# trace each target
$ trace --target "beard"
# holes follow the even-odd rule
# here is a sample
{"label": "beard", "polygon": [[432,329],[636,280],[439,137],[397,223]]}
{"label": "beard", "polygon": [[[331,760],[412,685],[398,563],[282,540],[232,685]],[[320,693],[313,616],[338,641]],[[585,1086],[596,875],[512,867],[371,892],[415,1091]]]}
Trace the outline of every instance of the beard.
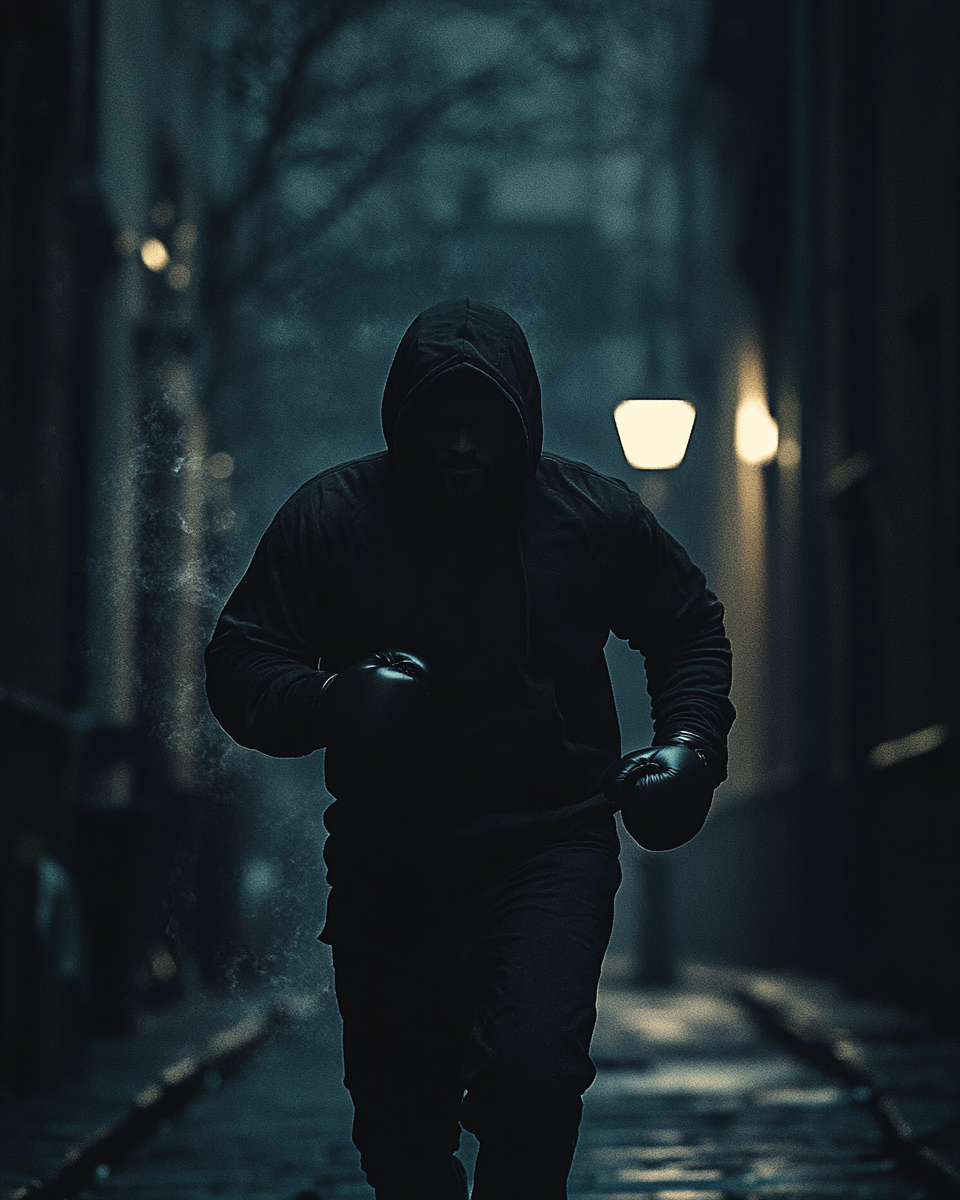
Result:
{"label": "beard", "polygon": [[434,462],[412,440],[399,450],[405,467],[402,478],[414,502],[433,510],[434,516],[442,521],[487,520],[510,510],[517,502],[525,481],[525,447],[517,446],[503,462],[494,464],[482,459],[452,459],[445,456]]}
{"label": "beard", "polygon": [[481,503],[495,491],[494,482],[494,474],[488,466],[480,464],[474,464],[468,467],[442,466],[437,470],[436,479],[437,489],[444,498],[452,503],[469,505]]}

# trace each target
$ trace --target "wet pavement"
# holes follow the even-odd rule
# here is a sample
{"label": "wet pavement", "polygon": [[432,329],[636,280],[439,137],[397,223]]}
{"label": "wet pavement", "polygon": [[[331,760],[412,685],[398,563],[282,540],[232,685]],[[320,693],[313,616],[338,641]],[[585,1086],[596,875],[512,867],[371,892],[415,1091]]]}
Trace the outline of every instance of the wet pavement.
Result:
{"label": "wet pavement", "polygon": [[659,1200],[713,1200],[777,1196],[800,1200],[831,1196],[913,1200],[927,1195],[926,1189],[903,1175],[866,1103],[864,1089],[843,1085],[783,1047],[754,1020],[743,1005],[727,997],[692,991],[635,992],[606,988],[594,1050],[600,1071],[586,1098],[582,1134],[570,1182],[570,1195],[578,1200],[654,1195]]}
{"label": "wet pavement", "polygon": [[[570,1200],[621,1200],[639,1196],[670,1200],[735,1200],[775,1196],[801,1200],[834,1196],[878,1200],[913,1200],[952,1193],[918,1174],[878,1116],[876,1091],[855,1072],[839,1072],[778,1033],[747,993],[708,973],[675,990],[637,991],[611,980],[603,982],[594,1052],[600,1072],[586,1098],[582,1133],[570,1180]],[[161,1118],[147,1141],[98,1166],[80,1195],[125,1200],[206,1200],[213,1196],[250,1200],[371,1200],[349,1137],[351,1108],[342,1083],[336,1011],[328,998],[316,1006],[286,1004],[286,1015],[236,1069],[220,1071],[212,1058],[200,1071],[194,1097],[174,1119]],[[901,1059],[895,1081],[911,1076],[915,1101],[925,1099],[941,1133],[952,1120],[942,1091],[956,1043],[940,1043],[936,1088],[920,1068],[931,1043],[894,1037],[887,1025],[887,1040],[874,1043],[881,1060]],[[34,1117],[56,1123],[56,1104],[48,1098],[45,1109],[34,1100]],[[465,1133],[461,1155],[471,1171],[477,1143]],[[22,1156],[3,1174],[9,1197]],[[768,986],[768,998],[785,1004],[785,992]],[[28,1132],[29,1120],[21,1104],[19,1129]],[[10,1147],[11,1111],[4,1120]],[[79,1102],[81,1084],[74,1083],[74,1104]],[[917,1090],[918,1069],[927,1082]],[[76,1134],[80,1119],[62,1137]]]}

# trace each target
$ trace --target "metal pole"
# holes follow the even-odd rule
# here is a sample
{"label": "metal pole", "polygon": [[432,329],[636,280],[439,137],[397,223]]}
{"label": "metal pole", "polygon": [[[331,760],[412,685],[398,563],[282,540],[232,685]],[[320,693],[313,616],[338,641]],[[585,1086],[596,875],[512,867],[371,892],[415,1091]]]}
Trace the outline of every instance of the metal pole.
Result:
{"label": "metal pole", "polygon": [[638,965],[635,981],[637,985],[647,987],[670,987],[676,983],[675,951],[673,934],[672,891],[672,864],[668,854],[651,852],[643,855],[638,874],[640,894]]}

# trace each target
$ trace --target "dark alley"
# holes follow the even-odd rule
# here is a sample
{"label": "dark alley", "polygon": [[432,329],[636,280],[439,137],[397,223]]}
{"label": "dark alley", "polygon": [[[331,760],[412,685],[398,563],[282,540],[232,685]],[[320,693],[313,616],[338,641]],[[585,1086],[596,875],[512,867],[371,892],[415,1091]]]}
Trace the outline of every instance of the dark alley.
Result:
{"label": "dark alley", "polygon": [[960,920],[958,715],[960,542],[960,6],[949,0],[24,0],[8,0],[0,14],[0,1185],[7,1199],[199,1200],[203,1197],[557,1200],[750,1200],[761,1197],[938,1200],[960,1196]]}

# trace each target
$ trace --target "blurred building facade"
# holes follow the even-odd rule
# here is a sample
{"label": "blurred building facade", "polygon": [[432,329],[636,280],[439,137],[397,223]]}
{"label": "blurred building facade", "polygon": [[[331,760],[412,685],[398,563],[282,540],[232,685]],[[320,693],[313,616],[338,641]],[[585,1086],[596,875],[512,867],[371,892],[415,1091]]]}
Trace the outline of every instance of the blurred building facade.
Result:
{"label": "blurred building facade", "polygon": [[0,1083],[20,1090],[54,1077],[77,1058],[88,1029],[123,1030],[137,1003],[160,999],[178,987],[172,897],[195,803],[199,691],[197,617],[203,552],[204,420],[193,395],[195,302],[193,262],[203,128],[189,5],[153,0],[44,0],[4,5],[2,23],[3,89],[0,107],[2,366],[0,437],[3,638],[0,652],[2,909],[0,932]]}
{"label": "blurred building facade", "polygon": [[[918,1006],[955,1025],[958,1004],[958,776],[957,747],[958,397],[960,393],[960,170],[960,11],[950,0],[767,4],[741,0],[717,0],[706,77],[714,135],[732,166],[738,194],[737,263],[748,294],[719,372],[721,413],[716,582],[728,610],[737,663],[731,776],[707,832],[679,859],[678,932],[683,953],[694,957],[828,974],[863,993]],[[737,452],[738,418],[753,401],[767,407],[779,426],[779,446],[769,460],[747,462]]]}

